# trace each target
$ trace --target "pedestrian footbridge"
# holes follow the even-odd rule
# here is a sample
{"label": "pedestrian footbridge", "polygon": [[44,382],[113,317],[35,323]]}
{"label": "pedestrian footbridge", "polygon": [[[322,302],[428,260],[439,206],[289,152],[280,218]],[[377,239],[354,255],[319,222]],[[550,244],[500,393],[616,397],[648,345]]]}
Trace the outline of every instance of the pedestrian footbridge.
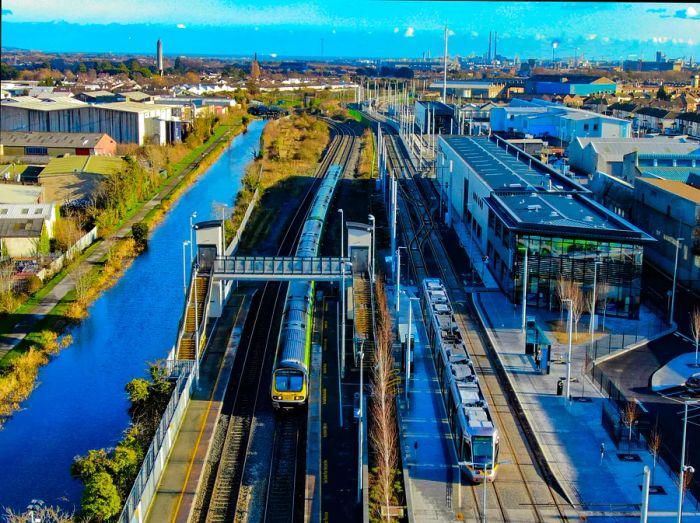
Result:
{"label": "pedestrian footbridge", "polygon": [[347,277],[351,278],[352,268],[349,257],[311,257],[289,256],[225,256],[215,258],[211,272],[213,280],[268,281],[311,280],[318,281],[337,281]]}

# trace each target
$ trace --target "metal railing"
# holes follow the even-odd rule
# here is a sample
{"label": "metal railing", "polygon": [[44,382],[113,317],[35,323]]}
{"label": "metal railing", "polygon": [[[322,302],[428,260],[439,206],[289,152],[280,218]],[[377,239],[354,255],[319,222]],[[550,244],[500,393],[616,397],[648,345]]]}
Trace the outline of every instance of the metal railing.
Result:
{"label": "metal railing", "polygon": [[134,523],[142,521],[155,494],[171,449],[173,445],[185,414],[194,382],[193,362],[185,361],[173,363],[173,370],[178,377],[170,399],[138,473],[118,519],[118,523]]}
{"label": "metal railing", "polygon": [[657,316],[653,321],[642,322],[635,322],[634,326],[620,331],[616,329],[613,333],[605,335],[599,338],[595,339],[593,343],[588,343],[586,347],[587,352],[587,356],[590,361],[595,361],[600,358],[608,356],[635,344],[649,340],[664,332],[669,328],[668,324]]}
{"label": "metal railing", "polygon": [[[214,262],[213,278],[226,278],[243,280],[248,279],[258,279],[263,276],[265,280],[285,280],[298,278],[320,280],[339,280],[342,276],[341,264],[350,262],[350,258],[330,257],[278,256],[236,256],[232,257],[217,257]],[[345,275],[352,278],[351,274]]]}

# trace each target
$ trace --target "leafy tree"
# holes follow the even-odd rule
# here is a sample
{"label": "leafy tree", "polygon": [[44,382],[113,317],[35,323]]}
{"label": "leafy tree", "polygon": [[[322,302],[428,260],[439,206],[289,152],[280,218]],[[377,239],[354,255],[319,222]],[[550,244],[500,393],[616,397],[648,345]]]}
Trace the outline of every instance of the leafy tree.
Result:
{"label": "leafy tree", "polygon": [[15,68],[8,64],[4,63],[0,63],[0,79],[5,80],[11,80],[15,79],[19,76],[19,72]]}
{"label": "leafy tree", "polygon": [[149,398],[149,388],[150,384],[147,379],[137,378],[130,381],[125,387],[126,391],[129,395],[129,399],[132,405],[143,403]]}
{"label": "leafy tree", "polygon": [[105,472],[99,472],[92,477],[86,484],[81,503],[81,514],[89,520],[104,521],[109,520],[119,513],[121,506],[121,500],[111,476]]}
{"label": "leafy tree", "polygon": [[90,450],[86,456],[80,456],[76,457],[71,465],[70,472],[72,477],[86,482],[92,479],[96,474],[107,471],[110,467],[110,459],[106,449],[99,449],[97,450]]}
{"label": "leafy tree", "polygon": [[670,100],[670,96],[665,89],[663,85],[657,90],[656,97],[659,100],[667,101]]}

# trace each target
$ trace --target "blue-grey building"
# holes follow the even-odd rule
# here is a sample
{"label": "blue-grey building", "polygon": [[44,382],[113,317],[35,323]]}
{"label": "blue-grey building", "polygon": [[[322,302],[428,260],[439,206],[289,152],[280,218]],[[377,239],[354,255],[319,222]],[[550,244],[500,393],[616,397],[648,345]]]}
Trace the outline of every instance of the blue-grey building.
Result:
{"label": "blue-grey building", "polygon": [[524,81],[525,94],[542,95],[564,95],[590,96],[594,94],[615,94],[618,85],[612,80],[605,77],[586,75],[575,75],[558,74],[554,75],[534,75]]}

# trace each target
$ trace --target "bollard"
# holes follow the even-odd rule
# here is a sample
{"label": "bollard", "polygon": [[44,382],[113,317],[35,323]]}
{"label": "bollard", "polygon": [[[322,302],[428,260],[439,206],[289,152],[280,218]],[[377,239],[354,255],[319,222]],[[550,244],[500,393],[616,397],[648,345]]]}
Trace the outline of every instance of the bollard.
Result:
{"label": "bollard", "polygon": [[557,396],[562,396],[563,392],[563,387],[564,383],[562,379],[559,379],[557,382],[557,388],[556,390]]}

